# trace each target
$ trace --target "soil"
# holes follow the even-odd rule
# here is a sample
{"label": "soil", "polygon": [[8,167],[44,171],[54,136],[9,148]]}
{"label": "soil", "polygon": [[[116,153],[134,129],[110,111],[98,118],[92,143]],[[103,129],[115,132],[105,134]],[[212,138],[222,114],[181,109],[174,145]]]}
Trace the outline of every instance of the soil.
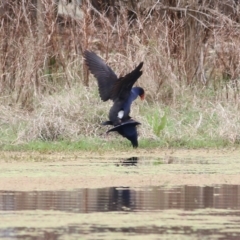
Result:
{"label": "soil", "polygon": [[[117,186],[137,187],[166,185],[195,185],[236,184],[240,184],[240,150],[231,149],[211,150],[179,150],[159,149],[148,151],[147,150],[131,150],[124,152],[108,152],[104,153],[84,152],[46,152],[42,153],[38,152],[0,152],[1,165],[0,176],[0,190],[28,191],[37,190],[64,190],[80,188],[95,188]],[[126,162],[126,160],[133,157],[137,159],[137,163],[131,159]]]}

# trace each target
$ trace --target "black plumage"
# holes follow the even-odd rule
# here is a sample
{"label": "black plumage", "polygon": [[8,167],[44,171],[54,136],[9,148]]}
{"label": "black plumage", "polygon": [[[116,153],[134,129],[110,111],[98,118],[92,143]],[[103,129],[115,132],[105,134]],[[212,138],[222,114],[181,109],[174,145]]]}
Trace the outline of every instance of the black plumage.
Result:
{"label": "black plumage", "polygon": [[131,107],[132,102],[139,96],[144,100],[144,90],[140,87],[132,87],[137,80],[142,74],[141,69],[143,65],[143,61],[131,72],[123,77],[118,78],[112,69],[98,56],[93,52],[86,50],[84,53],[85,62],[91,72],[97,80],[100,97],[103,101],[112,100],[113,104],[109,112],[109,120],[102,125],[113,125],[114,127],[107,132],[115,131],[132,142],[133,148],[138,146],[137,136],[138,137],[136,126],[141,124],[131,119],[129,115]]}
{"label": "black plumage", "polygon": [[92,74],[94,75],[98,82],[98,87],[100,96],[103,101],[113,100],[113,105],[109,112],[109,119],[112,123],[115,126],[125,121],[130,119],[129,115],[132,102],[139,96],[144,100],[144,90],[140,87],[132,87],[137,80],[142,74],[141,69],[143,65],[143,61],[131,72],[123,77],[118,78],[112,69],[98,56],[93,52],[86,50],[84,53],[85,62],[89,69]]}
{"label": "black plumage", "polygon": [[124,122],[119,125],[115,126],[109,130],[108,129],[107,133],[115,131],[117,132],[121,135],[126,138],[130,141],[131,141],[133,147],[136,148],[138,147],[138,136],[136,126],[141,124],[141,123],[136,121],[132,119],[131,119]]}

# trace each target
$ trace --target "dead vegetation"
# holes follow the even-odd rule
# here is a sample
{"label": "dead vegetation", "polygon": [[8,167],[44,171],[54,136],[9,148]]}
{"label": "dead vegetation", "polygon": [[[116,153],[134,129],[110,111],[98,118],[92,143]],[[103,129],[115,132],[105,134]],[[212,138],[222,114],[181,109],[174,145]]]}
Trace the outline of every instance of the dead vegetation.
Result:
{"label": "dead vegetation", "polygon": [[[170,108],[168,122],[172,122],[175,130],[166,128],[162,136],[172,139],[176,136],[192,137],[194,133],[199,134],[199,128],[206,132],[205,136],[225,138],[234,143],[238,141],[240,129],[237,113],[239,106],[240,43],[239,38],[240,32],[239,1],[230,0],[202,1],[174,1],[168,0],[158,1],[106,1],[85,1],[80,5],[73,1],[59,1],[40,1],[27,0],[23,1],[0,1],[1,20],[0,29],[0,93],[1,109],[0,126],[2,131],[6,131],[6,125],[13,125],[19,139],[31,140],[39,138],[43,140],[57,140],[63,138],[77,139],[79,135],[92,136],[101,134],[98,124],[106,118],[109,104],[100,104],[95,82],[83,64],[82,51],[87,48],[95,51],[105,59],[118,74],[125,74],[143,59],[144,63],[144,74],[138,84],[144,87],[147,93],[147,103],[133,110],[133,116],[144,124],[141,129],[143,137],[154,137],[151,127],[144,115],[150,113],[149,108],[153,108],[162,116],[165,107]],[[184,125],[184,117],[194,110],[198,113],[192,117],[191,123]],[[66,5],[69,12],[60,12]]]}

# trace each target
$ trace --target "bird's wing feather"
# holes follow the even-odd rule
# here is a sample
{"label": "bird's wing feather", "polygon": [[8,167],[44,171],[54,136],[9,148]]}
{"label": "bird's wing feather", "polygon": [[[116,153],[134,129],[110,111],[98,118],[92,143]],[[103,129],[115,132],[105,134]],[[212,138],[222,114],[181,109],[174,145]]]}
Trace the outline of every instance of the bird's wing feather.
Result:
{"label": "bird's wing feather", "polygon": [[118,99],[118,100],[122,100],[123,102],[127,100],[130,94],[132,87],[137,80],[142,74],[141,67],[142,69],[143,63],[142,61],[133,71],[123,77],[122,77],[117,80],[112,88],[110,99],[111,99],[114,101]]}
{"label": "bird's wing feather", "polygon": [[118,132],[121,135],[126,138],[130,141],[131,141],[133,147],[136,148],[138,147],[138,135],[136,127],[138,125],[142,123],[137,122],[134,120],[129,120],[119,125],[114,127],[107,131],[107,133],[114,131]]}
{"label": "bird's wing feather", "polygon": [[86,50],[84,53],[85,62],[88,67],[90,71],[94,76],[97,79],[99,92],[101,99],[104,101],[111,99],[111,95],[112,89],[114,85],[117,81],[118,79],[116,75],[112,69],[97,55],[93,52]]}
{"label": "bird's wing feather", "polygon": [[141,124],[141,123],[134,120],[129,120],[125,122],[124,122],[119,125],[115,126],[107,131],[107,133],[114,131],[118,131],[118,129],[128,125],[131,126],[129,125],[136,126]]}

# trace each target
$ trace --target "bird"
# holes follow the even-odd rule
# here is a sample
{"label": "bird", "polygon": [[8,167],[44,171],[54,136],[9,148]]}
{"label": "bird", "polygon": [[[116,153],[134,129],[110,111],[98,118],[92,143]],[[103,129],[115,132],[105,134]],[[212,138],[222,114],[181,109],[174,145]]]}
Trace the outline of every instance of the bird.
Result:
{"label": "bird", "polygon": [[119,125],[115,126],[107,131],[107,135],[110,132],[116,131],[117,132],[121,135],[126,138],[130,141],[131,141],[133,148],[137,148],[138,146],[138,135],[137,131],[136,126],[141,124],[141,123],[136,121],[132,119],[129,119]]}
{"label": "bird", "polygon": [[143,65],[142,61],[134,70],[123,77],[118,78],[114,71],[95,53],[86,49],[83,54],[86,64],[91,72],[97,80],[98,84],[98,88],[100,97],[102,101],[112,100],[113,104],[109,112],[108,116],[109,120],[102,123],[102,125],[113,125],[113,128],[107,131],[107,133],[115,131],[124,137],[131,141],[133,147],[136,148],[138,147],[138,135],[136,126],[142,124],[134,120],[129,116],[132,102],[139,96],[143,100],[145,96],[145,92],[143,88],[139,87],[133,87],[134,84],[142,74],[141,69]]}
{"label": "bird", "polygon": [[83,54],[85,59],[85,62],[91,72],[97,80],[98,84],[98,88],[100,97],[102,101],[113,100],[113,105],[109,112],[109,118],[111,125],[116,126],[132,118],[129,115],[132,102],[139,96],[143,100],[145,96],[145,92],[143,88],[139,87],[133,87],[134,84],[142,74],[141,69],[143,65],[142,61],[134,70],[123,77],[118,78],[114,71],[96,54],[93,51],[85,50]]}

